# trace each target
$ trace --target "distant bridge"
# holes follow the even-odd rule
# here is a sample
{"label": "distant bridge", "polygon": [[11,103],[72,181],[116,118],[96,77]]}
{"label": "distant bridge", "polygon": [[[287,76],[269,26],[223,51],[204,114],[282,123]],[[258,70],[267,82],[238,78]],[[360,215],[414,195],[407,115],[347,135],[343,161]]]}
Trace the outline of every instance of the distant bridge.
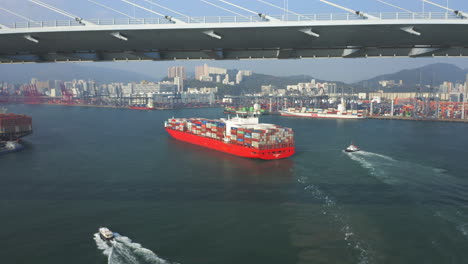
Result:
{"label": "distant bridge", "polygon": [[452,13],[396,13],[358,14],[333,14],[272,16],[207,17],[179,18],[125,19],[66,20],[41,22],[24,22],[7,25],[0,25],[0,63],[26,63],[96,61],[139,61],[192,60],[207,59],[220,60],[257,59],[343,58],[378,57],[461,57],[468,56],[468,20],[466,16]]}

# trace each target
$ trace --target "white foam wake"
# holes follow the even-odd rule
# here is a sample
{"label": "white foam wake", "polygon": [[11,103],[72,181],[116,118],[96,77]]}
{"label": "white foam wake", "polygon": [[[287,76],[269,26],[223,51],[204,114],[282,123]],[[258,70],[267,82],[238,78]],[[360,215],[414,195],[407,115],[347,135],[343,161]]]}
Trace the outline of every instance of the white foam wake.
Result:
{"label": "white foam wake", "polygon": [[[466,211],[465,207],[465,203],[467,199],[467,189],[461,180],[448,174],[445,170],[407,161],[399,161],[387,156],[375,153],[361,151],[353,153],[346,153],[351,159],[358,162],[363,167],[369,170],[370,174],[386,184],[397,186],[399,191],[416,201],[435,211],[434,216],[439,217],[452,224],[464,237],[468,238],[468,214],[460,213]],[[446,209],[442,212],[439,208],[441,204]]]}
{"label": "white foam wake", "polygon": [[113,241],[105,241],[101,239],[98,233],[94,234],[94,239],[98,248],[102,251],[104,255],[108,256],[108,264],[169,264],[170,262],[158,257],[155,253],[150,250],[143,247],[140,244],[132,242],[130,238],[124,236],[120,236],[116,237]]}
{"label": "white foam wake", "polygon": [[[332,222],[339,226],[341,232],[343,236],[343,240],[346,241],[347,246],[357,251],[359,256],[358,264],[368,264],[372,262],[370,253],[369,246],[360,239],[353,229],[347,216],[342,213],[342,210],[338,204],[334,200],[334,199],[322,191],[315,185],[307,185],[303,190],[310,192],[314,197],[322,202],[322,213],[327,216],[331,218]],[[299,182],[304,183],[303,179]]]}
{"label": "white foam wake", "polygon": [[362,264],[368,264],[373,262],[372,250],[371,250],[369,245],[360,239],[351,225],[348,216],[344,213],[342,208],[336,203],[335,199],[323,191],[317,186],[309,183],[306,177],[303,176],[298,178],[298,182],[305,185],[304,190],[312,195],[316,199],[321,202],[322,208],[322,214],[328,217],[332,223],[338,227],[343,237],[343,239],[348,247],[356,251],[359,258],[357,263]]}
{"label": "white foam wake", "polygon": [[442,191],[458,189],[459,181],[454,177],[447,174],[445,170],[431,167],[412,162],[397,160],[384,155],[370,152],[360,151],[361,152],[350,153],[346,153],[351,159],[356,161],[361,164],[364,168],[368,169],[371,174],[383,182],[390,185],[403,184],[408,184],[419,190],[436,186]]}

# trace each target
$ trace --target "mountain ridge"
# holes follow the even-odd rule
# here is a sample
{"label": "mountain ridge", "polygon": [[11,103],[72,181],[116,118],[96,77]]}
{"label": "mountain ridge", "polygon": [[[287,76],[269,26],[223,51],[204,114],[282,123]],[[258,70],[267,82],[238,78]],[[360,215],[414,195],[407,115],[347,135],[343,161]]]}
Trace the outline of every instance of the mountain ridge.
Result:
{"label": "mountain ridge", "polygon": [[412,69],[405,69],[392,73],[380,75],[372,78],[354,83],[352,85],[368,91],[374,87],[379,87],[379,81],[388,80],[393,80],[396,82],[403,81],[402,90],[409,90],[418,87],[421,82],[421,86],[429,86],[436,87],[447,81],[455,83],[464,83],[466,79],[468,71],[467,69],[463,69],[455,65],[446,63],[435,63]]}

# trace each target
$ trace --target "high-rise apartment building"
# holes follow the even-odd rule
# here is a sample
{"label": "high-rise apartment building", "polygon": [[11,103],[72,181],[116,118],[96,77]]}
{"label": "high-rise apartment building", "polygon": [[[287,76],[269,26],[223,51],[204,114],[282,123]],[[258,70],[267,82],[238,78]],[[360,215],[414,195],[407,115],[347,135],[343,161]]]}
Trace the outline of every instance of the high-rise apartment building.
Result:
{"label": "high-rise apartment building", "polygon": [[183,66],[175,66],[168,68],[168,78],[174,78],[179,77],[185,80],[187,79],[186,74],[185,67]]}
{"label": "high-rise apartment building", "polygon": [[468,73],[466,76],[466,80],[463,93],[464,95],[464,101],[468,101],[466,100],[466,96],[468,93]]}
{"label": "high-rise apartment building", "polygon": [[177,87],[177,92],[180,93],[184,91],[184,79],[180,77],[175,77],[174,79],[174,83]]}
{"label": "high-rise apartment building", "polygon": [[211,75],[223,75],[227,74],[227,69],[214,67],[210,67],[206,64],[205,64],[201,66],[196,66],[195,71],[195,77],[197,80],[201,80],[205,79]]}

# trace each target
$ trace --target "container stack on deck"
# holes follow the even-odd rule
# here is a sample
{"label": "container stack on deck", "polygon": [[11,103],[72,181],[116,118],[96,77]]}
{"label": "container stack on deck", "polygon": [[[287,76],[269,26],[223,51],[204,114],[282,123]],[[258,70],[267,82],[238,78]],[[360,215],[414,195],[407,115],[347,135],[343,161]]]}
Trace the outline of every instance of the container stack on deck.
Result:
{"label": "container stack on deck", "polygon": [[0,140],[15,140],[28,135],[32,133],[32,118],[28,116],[23,115],[9,114],[0,114]]}
{"label": "container stack on deck", "polygon": [[220,140],[224,138],[226,127],[224,123],[220,121],[211,120],[203,119],[183,119],[178,118],[178,119],[168,119],[169,128],[183,132],[188,132],[200,136]]}
{"label": "container stack on deck", "polygon": [[202,137],[211,138],[217,140],[223,140],[227,136],[230,140],[230,144],[231,144],[263,150],[290,147],[294,147],[294,131],[290,128],[285,128],[274,125],[265,126],[259,125],[243,125],[232,127],[230,135],[226,135],[226,122],[219,120],[197,119],[179,119],[169,119],[167,122],[168,128],[179,131],[194,134]]}
{"label": "container stack on deck", "polygon": [[230,137],[233,144],[246,146],[262,150],[279,148],[292,147],[294,144],[294,134],[291,128],[273,127],[264,128],[258,127],[251,128],[245,127],[232,127]]}

